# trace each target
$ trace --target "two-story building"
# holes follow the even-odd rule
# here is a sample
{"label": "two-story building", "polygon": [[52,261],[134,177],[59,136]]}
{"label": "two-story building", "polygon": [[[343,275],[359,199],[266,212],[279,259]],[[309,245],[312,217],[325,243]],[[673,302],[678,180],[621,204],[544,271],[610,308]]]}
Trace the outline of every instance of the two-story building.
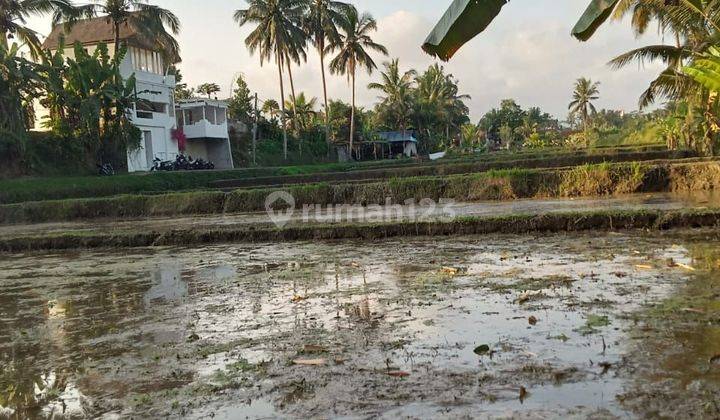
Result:
{"label": "two-story building", "polygon": [[178,101],[176,107],[177,129],[185,139],[185,154],[195,159],[200,158],[204,160],[213,162],[216,169],[233,169],[233,164],[228,125],[228,106],[226,102],[216,100],[195,98],[188,100]]}
{"label": "two-story building", "polygon": [[[131,121],[143,132],[139,149],[128,152],[128,172],[147,171],[152,167],[154,158],[165,160],[174,160],[180,152],[177,141],[172,134],[176,126],[174,93],[176,82],[174,75],[167,74],[169,67],[159,52],[155,50],[155,45],[149,41],[130,22],[120,26],[120,39],[129,48],[121,63],[121,75],[126,78],[136,74],[138,98],[144,99],[130,111]],[[64,35],[65,57],[74,58],[74,43],[79,42],[91,55],[100,43],[105,43],[111,55],[115,54],[114,27],[106,17],[78,21],[68,32],[62,24],[56,25],[42,46],[54,52],[58,49]],[[46,111],[38,109],[38,122]]]}

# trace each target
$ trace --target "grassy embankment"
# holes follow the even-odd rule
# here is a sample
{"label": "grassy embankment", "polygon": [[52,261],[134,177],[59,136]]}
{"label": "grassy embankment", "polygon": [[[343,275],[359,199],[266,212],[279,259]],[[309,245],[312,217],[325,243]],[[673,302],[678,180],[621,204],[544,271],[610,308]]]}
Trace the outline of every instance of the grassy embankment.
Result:
{"label": "grassy embankment", "polygon": [[59,250],[63,249],[201,245],[217,243],[260,242],[271,242],[303,240],[358,239],[370,240],[406,236],[442,236],[468,234],[488,234],[503,233],[510,234],[567,232],[591,230],[614,230],[645,229],[664,230],[678,228],[720,227],[720,210],[687,210],[681,211],[635,210],[631,211],[598,211],[529,215],[518,215],[494,217],[464,217],[449,221],[403,222],[376,223],[372,224],[302,225],[283,228],[265,227],[231,227],[211,229],[193,228],[164,232],[135,231],[115,233],[93,233],[71,232],[55,235],[27,236],[15,238],[0,238],[0,252],[21,252],[35,250]]}
{"label": "grassy embankment", "polygon": [[[496,153],[469,157],[463,156],[435,162],[417,163],[409,160],[399,161],[365,162],[349,164],[331,164],[269,168],[251,168],[228,171],[213,171],[124,175],[112,177],[28,178],[0,181],[0,204],[73,198],[93,198],[127,194],[160,194],[170,192],[208,190],[223,187],[274,185],[293,183],[379,179],[397,176],[419,176],[478,172],[486,170],[519,167],[555,167],[607,161],[618,162],[686,157],[691,156],[686,152],[669,152],[654,146],[639,148],[615,148],[574,151],[562,150],[546,150],[517,153]],[[223,185],[222,180],[233,180]]]}
{"label": "grassy embankment", "polygon": [[[388,196],[397,204],[409,199],[451,199],[459,201],[501,200],[523,198],[575,197],[648,192],[712,190],[720,183],[720,161],[709,161],[693,163],[658,163],[654,164],[630,163],[587,165],[563,169],[514,169],[462,175],[398,178],[380,182],[336,184],[320,183],[291,186],[283,189],[293,195],[298,207],[307,204],[384,204]],[[231,192],[211,191],[154,195],[128,195],[106,198],[30,202],[0,206],[0,223],[27,223],[104,218],[123,218],[248,212],[264,210],[266,197],[278,188],[238,189]]]}
{"label": "grassy embankment", "polygon": [[585,150],[549,149],[514,152],[500,152],[482,155],[450,157],[437,162],[427,162],[419,163],[411,159],[344,163],[335,163],[298,166],[245,168],[225,171],[182,172],[170,173],[130,174],[107,177],[94,176],[0,179],[0,204],[51,199],[99,197],[123,194],[158,193],[195,190],[212,188],[211,184],[215,181],[233,179],[248,179],[328,173],[347,173],[386,168],[396,168],[432,165],[442,166],[452,164],[475,162],[491,162],[533,158],[549,158],[568,155],[583,156],[609,156],[634,152],[661,152],[666,149],[659,146],[640,147],[602,148]]}

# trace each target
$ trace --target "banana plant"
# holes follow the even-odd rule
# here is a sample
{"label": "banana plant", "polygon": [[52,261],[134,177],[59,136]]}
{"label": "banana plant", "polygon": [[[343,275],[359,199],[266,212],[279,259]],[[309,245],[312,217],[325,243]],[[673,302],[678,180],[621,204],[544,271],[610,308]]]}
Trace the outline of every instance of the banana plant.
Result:
{"label": "banana plant", "polygon": [[[445,61],[449,60],[463,45],[485,30],[498,15],[509,0],[454,0],[451,5],[426,40],[422,47],[424,51]],[[584,41],[588,40],[603,23],[608,20],[620,0],[592,0],[572,31],[572,35],[578,39]]]}
{"label": "banana plant", "polygon": [[720,47],[710,47],[706,53],[696,59],[689,65],[683,68],[684,72],[709,91],[715,93],[720,92]]}

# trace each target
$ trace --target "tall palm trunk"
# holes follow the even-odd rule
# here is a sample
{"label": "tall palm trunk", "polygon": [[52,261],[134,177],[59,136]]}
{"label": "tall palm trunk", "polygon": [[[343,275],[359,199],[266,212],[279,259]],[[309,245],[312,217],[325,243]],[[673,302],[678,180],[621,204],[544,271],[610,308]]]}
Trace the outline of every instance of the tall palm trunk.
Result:
{"label": "tall palm trunk", "polygon": [[288,74],[289,76],[291,91],[291,96],[293,116],[292,120],[293,128],[295,132],[298,137],[299,147],[300,156],[302,156],[302,140],[299,131],[298,119],[297,110],[297,103],[295,91],[294,86],[294,80],[291,68],[292,62],[289,57],[286,57]]}
{"label": "tall palm trunk", "polygon": [[323,87],[323,91],[325,111],[325,134],[327,147],[328,159],[330,156],[331,151],[330,142],[330,125],[329,108],[327,90],[327,86],[325,70],[324,61],[325,56],[324,45],[324,41],[319,41],[318,46],[319,53],[321,65],[321,72]]}
{"label": "tall palm trunk", "polygon": [[355,114],[356,92],[356,86],[355,67],[353,63],[351,72],[352,94],[351,118],[349,142],[350,152],[350,157],[352,160],[353,152],[354,141],[355,127]]}
{"label": "tall palm trunk", "polygon": [[115,50],[113,56],[114,57],[116,56],[120,48],[120,22],[114,22],[114,46]]}
{"label": "tall palm trunk", "polygon": [[282,54],[276,54],[277,60],[279,78],[281,97],[281,122],[283,133],[283,146],[284,160],[288,160],[288,140],[287,135],[286,114],[285,105],[284,86],[282,68]]}

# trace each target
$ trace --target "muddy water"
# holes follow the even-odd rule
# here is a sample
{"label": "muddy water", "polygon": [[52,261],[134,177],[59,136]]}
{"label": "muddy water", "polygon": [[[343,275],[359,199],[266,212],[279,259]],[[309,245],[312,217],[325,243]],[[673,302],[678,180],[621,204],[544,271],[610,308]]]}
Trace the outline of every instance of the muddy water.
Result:
{"label": "muddy water", "polygon": [[367,416],[390,417],[543,417],[720,416],[720,246],[717,231],[699,231],[664,234],[583,234],[544,236],[495,236],[362,242],[272,244],[51,254],[2,255],[0,264],[0,417],[139,417],[244,418]]}

